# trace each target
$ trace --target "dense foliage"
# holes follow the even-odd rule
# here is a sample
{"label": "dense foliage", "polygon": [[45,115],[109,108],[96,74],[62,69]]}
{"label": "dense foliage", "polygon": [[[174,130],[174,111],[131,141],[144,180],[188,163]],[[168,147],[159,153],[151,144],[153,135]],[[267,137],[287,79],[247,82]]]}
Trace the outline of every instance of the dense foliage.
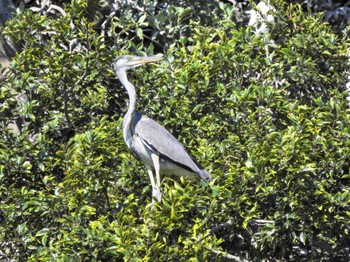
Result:
{"label": "dense foliage", "polygon": [[[123,1],[124,5],[111,9],[102,2],[74,0],[60,4],[62,10],[46,6],[36,9],[22,8],[14,19],[8,23],[3,33],[22,43],[23,49],[13,60],[6,79],[0,85],[0,258],[6,261],[222,261],[228,260],[349,261],[350,201],[350,119],[345,86],[349,69],[348,40],[334,33],[319,15],[305,13],[299,5],[288,5],[278,0],[274,4],[279,21],[270,25],[268,34],[256,35],[250,27],[238,25],[235,4],[208,0],[203,12],[191,7],[184,8],[185,1]],[[126,107],[127,96],[110,66],[114,58],[123,53],[151,55],[162,51],[166,60],[160,64],[145,66],[129,73],[129,77],[138,89],[138,110],[160,122],[176,136],[211,174],[215,180],[208,186],[201,182],[164,176],[162,183],[163,199],[150,211],[151,191],[145,167],[130,155],[122,138],[121,123]],[[24,118],[26,123],[19,134],[12,133],[7,127],[10,122]],[[29,98],[26,103],[17,103],[24,93]],[[112,11],[116,15],[106,18]]]}
{"label": "dense foliage", "polygon": [[[350,0],[291,0],[291,2],[295,2],[299,3],[306,9],[311,10],[314,12],[322,12],[324,21],[328,22],[332,25],[334,30],[338,31],[339,34],[350,22]],[[350,36],[349,30],[346,31],[347,35]]]}

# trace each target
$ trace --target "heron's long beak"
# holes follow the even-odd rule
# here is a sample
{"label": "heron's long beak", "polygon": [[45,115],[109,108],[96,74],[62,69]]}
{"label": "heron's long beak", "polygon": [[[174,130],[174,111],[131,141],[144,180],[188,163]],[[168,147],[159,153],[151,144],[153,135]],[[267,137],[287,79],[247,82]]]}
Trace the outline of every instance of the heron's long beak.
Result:
{"label": "heron's long beak", "polygon": [[138,57],[134,59],[129,62],[128,63],[132,66],[137,66],[147,63],[151,62],[155,62],[159,61],[163,59],[163,57]]}

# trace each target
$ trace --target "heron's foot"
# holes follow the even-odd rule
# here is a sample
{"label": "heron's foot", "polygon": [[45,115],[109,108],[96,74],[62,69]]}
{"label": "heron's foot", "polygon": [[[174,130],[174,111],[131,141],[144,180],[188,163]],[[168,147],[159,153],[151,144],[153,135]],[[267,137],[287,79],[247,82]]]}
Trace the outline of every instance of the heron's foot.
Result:
{"label": "heron's foot", "polygon": [[157,188],[153,188],[152,193],[152,197],[154,198],[159,202],[161,202],[162,195],[159,189]]}

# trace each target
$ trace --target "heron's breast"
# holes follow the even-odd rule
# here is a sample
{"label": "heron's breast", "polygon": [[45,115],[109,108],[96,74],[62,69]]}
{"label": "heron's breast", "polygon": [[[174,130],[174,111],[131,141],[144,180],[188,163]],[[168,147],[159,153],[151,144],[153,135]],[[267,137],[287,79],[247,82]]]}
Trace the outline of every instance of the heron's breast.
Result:
{"label": "heron's breast", "polygon": [[151,156],[152,152],[145,146],[139,136],[135,135],[129,140],[130,148],[145,164],[153,167],[153,164]]}

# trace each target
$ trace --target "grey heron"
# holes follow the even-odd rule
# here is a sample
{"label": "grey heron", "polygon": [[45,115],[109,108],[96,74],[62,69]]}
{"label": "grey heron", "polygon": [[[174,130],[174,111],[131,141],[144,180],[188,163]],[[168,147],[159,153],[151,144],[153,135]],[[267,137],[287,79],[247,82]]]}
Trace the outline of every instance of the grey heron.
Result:
{"label": "grey heron", "polygon": [[[162,57],[143,57],[127,55],[122,55],[116,59],[113,65],[115,71],[120,81],[127,91],[129,98],[129,106],[123,120],[123,136],[127,146],[135,157],[143,162],[146,166],[151,184],[152,188],[152,204],[155,198],[160,203],[162,195],[160,191],[160,174],[165,174],[181,176],[186,176],[191,178],[198,177],[207,182],[211,180],[210,174],[197,162],[192,158],[180,142],[161,125],[146,116],[136,112],[136,93],[134,85],[128,81],[126,71],[133,68],[137,67],[146,63],[160,61]],[[154,172],[156,176],[156,181],[154,178]]]}

